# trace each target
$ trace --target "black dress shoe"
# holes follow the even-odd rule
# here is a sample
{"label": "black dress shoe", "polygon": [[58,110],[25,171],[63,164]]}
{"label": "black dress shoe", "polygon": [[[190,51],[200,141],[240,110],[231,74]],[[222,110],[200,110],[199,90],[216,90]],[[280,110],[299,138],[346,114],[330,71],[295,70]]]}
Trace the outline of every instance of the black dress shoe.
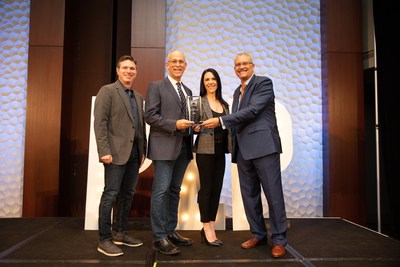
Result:
{"label": "black dress shoe", "polygon": [[180,236],[177,232],[172,232],[174,233],[170,234],[167,236],[169,241],[173,243],[175,245],[188,246],[192,245],[193,242],[192,239]]}
{"label": "black dress shoe", "polygon": [[161,253],[167,255],[172,255],[176,254],[180,252],[179,248],[172,244],[168,239],[164,239],[164,240],[154,242],[153,245],[153,250],[159,251]]}

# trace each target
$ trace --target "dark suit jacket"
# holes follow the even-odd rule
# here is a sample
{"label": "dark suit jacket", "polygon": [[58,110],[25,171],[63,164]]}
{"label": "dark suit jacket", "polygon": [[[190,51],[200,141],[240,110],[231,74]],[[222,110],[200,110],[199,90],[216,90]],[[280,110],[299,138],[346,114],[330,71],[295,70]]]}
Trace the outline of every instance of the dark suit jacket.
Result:
{"label": "dark suit jacket", "polygon": [[135,138],[135,127],[139,127],[138,145],[140,158],[139,159],[140,163],[142,156],[146,154],[147,143],[143,109],[143,97],[135,91],[134,92],[139,114],[139,125],[134,125],[134,121],[130,102],[126,94],[125,89],[118,80],[117,82],[105,85],[100,89],[95,99],[94,116],[94,127],[99,157],[106,155],[111,154],[113,158],[113,164],[122,165],[128,161],[131,153],[133,141]]}
{"label": "dark suit jacket", "polygon": [[[173,86],[168,78],[153,82],[149,86],[147,91],[145,109],[145,121],[150,125],[150,129],[148,149],[148,158],[152,160],[176,160],[180,153],[184,136],[182,131],[176,130],[176,121],[185,118],[185,114],[179,97]],[[188,157],[193,158],[191,147],[191,136],[187,139],[190,150],[188,156]],[[192,96],[192,91],[184,85],[182,86],[188,96]]]}
{"label": "dark suit jacket", "polygon": [[274,96],[272,80],[267,77],[253,75],[247,86],[239,107],[240,86],[235,90],[232,108],[233,113],[222,117],[224,125],[229,128],[233,128],[232,132],[233,136],[233,144],[232,161],[236,163],[237,149],[239,147],[244,159],[249,160],[275,153],[282,153],[281,142],[276,120]]}

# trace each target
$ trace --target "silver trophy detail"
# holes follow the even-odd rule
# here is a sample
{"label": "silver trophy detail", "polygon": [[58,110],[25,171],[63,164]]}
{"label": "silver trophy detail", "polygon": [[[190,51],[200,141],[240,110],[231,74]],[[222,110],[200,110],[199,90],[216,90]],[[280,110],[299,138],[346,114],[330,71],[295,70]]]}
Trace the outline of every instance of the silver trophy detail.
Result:
{"label": "silver trophy detail", "polygon": [[195,122],[195,124],[200,124],[200,121],[202,112],[201,97],[199,96],[188,96],[186,97],[187,103],[188,113],[189,117],[188,119]]}

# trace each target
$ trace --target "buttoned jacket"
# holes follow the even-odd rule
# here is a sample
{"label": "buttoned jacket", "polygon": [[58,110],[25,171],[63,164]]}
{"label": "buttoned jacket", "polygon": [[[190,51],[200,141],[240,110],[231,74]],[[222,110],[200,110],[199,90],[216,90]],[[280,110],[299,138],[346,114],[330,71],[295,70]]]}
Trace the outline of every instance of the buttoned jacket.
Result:
{"label": "buttoned jacket", "polygon": [[232,128],[233,143],[232,162],[236,163],[238,147],[242,155],[245,160],[251,160],[275,153],[282,153],[282,147],[275,114],[275,97],[273,89],[273,84],[271,79],[267,77],[254,75],[249,82],[243,95],[239,102],[240,94],[240,86],[235,90],[232,107],[232,114],[227,115],[222,117],[224,125]]}
{"label": "buttoned jacket", "polygon": [[[148,158],[154,160],[176,160],[180,153],[182,146],[182,142],[187,139],[190,150],[188,155],[189,159],[193,157],[192,150],[192,136],[185,136],[185,131],[176,130],[176,121],[185,118],[185,110],[173,85],[168,78],[161,80],[152,82],[149,86],[147,91],[145,107],[145,120],[150,126],[150,130],[148,146]],[[182,83],[182,87],[188,96],[192,95],[191,90]]]}

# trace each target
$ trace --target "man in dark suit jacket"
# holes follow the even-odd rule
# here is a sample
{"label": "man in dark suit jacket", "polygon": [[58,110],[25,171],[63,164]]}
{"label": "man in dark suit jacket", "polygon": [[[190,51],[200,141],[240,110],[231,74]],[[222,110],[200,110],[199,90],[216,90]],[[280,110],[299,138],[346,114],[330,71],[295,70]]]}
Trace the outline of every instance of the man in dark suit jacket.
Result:
{"label": "man in dark suit jacket", "polygon": [[[99,207],[99,233],[100,241],[98,247],[98,251],[108,256],[118,256],[124,253],[116,244],[134,247],[141,246],[143,242],[128,235],[126,231],[135,187],[137,183],[139,169],[145,158],[147,145],[143,106],[143,97],[132,89],[132,83],[137,74],[136,61],[132,56],[127,55],[121,57],[117,63],[116,71],[119,79],[114,83],[105,85],[99,90],[95,100],[94,115],[94,128],[100,162],[104,163],[105,173],[105,184]],[[113,227],[111,217],[113,206],[117,204],[114,211],[115,221]],[[112,230],[116,232],[112,236]]]}
{"label": "man in dark suit jacket", "polygon": [[267,230],[263,216],[261,196],[261,187],[264,191],[269,207],[269,218],[271,238],[273,246],[271,255],[276,258],[284,255],[287,242],[286,231],[287,227],[285,206],[282,186],[280,164],[281,143],[276,120],[273,86],[272,81],[267,77],[254,75],[254,64],[250,55],[242,53],[235,56],[234,65],[236,75],[240,78],[242,85],[238,87],[234,93],[232,109],[232,114],[213,119],[203,122],[203,127],[214,128],[220,123],[225,127],[232,128],[233,142],[232,162],[237,162],[241,192],[246,215],[253,237],[247,241],[241,244],[242,248],[248,249],[267,242]]}
{"label": "man in dark suit jacket", "polygon": [[166,64],[168,75],[165,79],[153,82],[149,86],[146,97],[145,112],[145,120],[150,126],[150,130],[148,152],[148,158],[152,160],[154,165],[154,178],[152,187],[151,206],[151,223],[153,234],[153,249],[167,255],[172,255],[180,252],[179,248],[175,245],[182,245],[186,246],[192,244],[192,240],[181,236],[175,231],[178,220],[178,208],[181,186],[186,169],[190,161],[193,157],[192,150],[192,135],[188,134],[188,129],[195,123],[186,119],[187,110],[185,97],[192,95],[192,91],[180,82],[187,65],[185,57],[183,53],[179,51],[174,51],[169,54]]}

